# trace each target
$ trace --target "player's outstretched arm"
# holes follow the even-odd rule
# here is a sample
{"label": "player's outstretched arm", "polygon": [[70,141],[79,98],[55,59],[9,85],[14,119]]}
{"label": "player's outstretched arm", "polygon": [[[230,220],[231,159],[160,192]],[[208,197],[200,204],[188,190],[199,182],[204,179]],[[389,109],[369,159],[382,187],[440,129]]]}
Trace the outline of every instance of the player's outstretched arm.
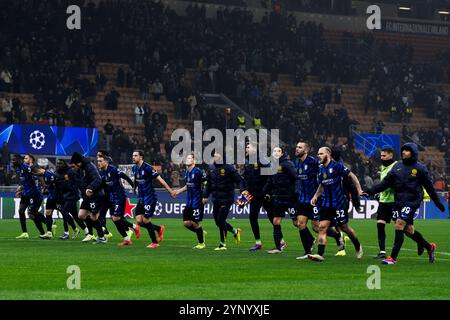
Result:
{"label": "player's outstretched arm", "polygon": [[130,186],[134,187],[134,181],[125,173],[121,171],[119,171],[119,177],[124,180],[127,181]]}
{"label": "player's outstretched arm", "polygon": [[433,185],[433,183],[427,169],[425,167],[424,169],[419,171],[419,173],[418,177],[421,184],[425,189],[429,195],[431,199],[442,213],[445,211],[445,207],[440,200],[438,195]]}
{"label": "player's outstretched arm", "polygon": [[160,182],[163,187],[168,191],[173,198],[177,197],[175,192],[167,183],[161,176],[158,176],[156,179]]}
{"label": "player's outstretched arm", "polygon": [[176,195],[180,194],[187,191],[187,187],[185,184],[185,186],[179,189],[175,190]]}
{"label": "player's outstretched arm", "polygon": [[353,183],[356,188],[359,195],[362,195],[363,193],[363,191],[360,183],[358,179],[354,173],[352,172],[350,172],[348,176],[350,177]]}
{"label": "player's outstretched arm", "polygon": [[395,178],[392,168],[391,170],[382,181],[378,184],[367,190],[362,193],[362,195],[373,195],[381,192],[392,186],[394,182]]}

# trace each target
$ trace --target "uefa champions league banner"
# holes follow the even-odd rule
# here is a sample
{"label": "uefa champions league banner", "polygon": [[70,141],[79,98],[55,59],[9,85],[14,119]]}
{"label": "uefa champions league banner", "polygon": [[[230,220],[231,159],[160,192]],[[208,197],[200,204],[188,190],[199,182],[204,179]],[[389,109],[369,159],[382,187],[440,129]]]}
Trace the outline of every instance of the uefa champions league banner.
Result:
{"label": "uefa champions league banner", "polygon": [[[155,211],[154,216],[158,218],[177,218],[182,219],[182,215],[185,204],[185,194],[180,195],[175,199],[171,198],[167,192],[163,191],[157,191],[158,201]],[[10,219],[19,217],[18,212],[20,199],[14,198],[14,194],[10,193],[0,193],[0,219]],[[361,200],[362,207],[357,211],[350,202],[349,213],[349,217],[353,219],[375,219],[378,206],[378,201],[374,200]],[[444,219],[448,218],[448,207],[444,213],[439,211],[433,203],[429,202],[423,202],[419,210],[416,212],[415,219]],[[249,205],[242,208],[233,203],[228,218],[232,219],[249,218]],[[134,217],[137,200],[134,195],[130,194],[126,204],[125,215],[130,218]],[[212,210],[212,203],[210,202],[205,206],[204,213],[204,219],[213,219]],[[266,213],[264,209],[260,210],[260,218],[266,218]],[[56,211],[53,214],[54,218],[61,218],[61,214]],[[41,212],[45,212],[45,199],[41,208]],[[445,197],[441,196],[441,202],[447,205]],[[289,219],[288,214],[285,219]],[[106,215],[109,217],[109,213]]]}
{"label": "uefa champions league banner", "polygon": [[44,125],[15,125],[0,125],[0,146],[7,141],[10,152],[22,154],[28,153],[40,155],[49,155],[70,156],[74,152],[78,152],[86,156],[96,156],[98,144],[98,128],[61,127]]}
{"label": "uefa champions league banner", "polygon": [[359,134],[355,133],[354,136],[355,147],[359,150],[363,151],[366,156],[370,157],[378,150],[376,149],[381,149],[386,146],[391,146],[398,155],[400,152],[400,136],[393,134],[384,134],[362,133]]}

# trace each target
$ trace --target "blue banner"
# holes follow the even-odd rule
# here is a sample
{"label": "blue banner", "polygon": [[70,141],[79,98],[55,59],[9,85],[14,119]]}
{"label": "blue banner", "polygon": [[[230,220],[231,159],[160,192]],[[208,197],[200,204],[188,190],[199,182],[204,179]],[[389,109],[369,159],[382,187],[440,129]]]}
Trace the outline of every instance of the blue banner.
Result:
{"label": "blue banner", "polygon": [[[179,195],[175,200],[165,191],[157,191],[158,202],[156,206],[154,216],[164,218],[182,218],[182,213],[185,206],[186,194]],[[441,201],[446,208],[445,212],[441,212],[432,202],[423,202],[421,206],[416,213],[414,219],[448,219],[449,213],[446,200],[444,195],[440,195]],[[357,211],[350,202],[348,211],[350,219],[375,219],[379,204],[377,200],[361,200],[361,207]],[[19,217],[18,212],[20,199],[13,199],[14,193],[9,192],[5,193],[0,192],[0,217],[4,219],[15,218]],[[240,218],[249,218],[249,205],[242,208],[233,204],[227,217],[231,219]],[[130,218],[134,217],[137,200],[134,194],[128,194],[129,198],[125,207],[125,215]],[[208,203],[205,207],[204,214],[205,219],[213,218],[212,211],[212,203]],[[6,205],[8,201],[15,201],[15,210],[8,210]],[[261,219],[266,217],[266,213],[262,208],[260,214]],[[45,211],[45,200],[42,205],[41,212]],[[53,215],[56,219],[58,216],[56,210]],[[239,195],[236,192],[236,197]]]}
{"label": "blue banner", "polygon": [[449,37],[450,33],[450,29],[448,25],[435,23],[419,23],[411,21],[404,21],[386,20],[382,19],[382,29],[379,31],[383,31],[397,33],[408,33],[429,35]]}
{"label": "blue banner", "polygon": [[69,156],[75,151],[87,156],[96,156],[98,145],[98,128],[59,127],[44,125],[0,125],[0,146],[5,142],[7,142],[11,153],[16,153],[23,154],[28,153],[42,155],[48,155]]}
{"label": "blue banner", "polygon": [[365,156],[371,157],[377,150],[382,148],[386,146],[391,146],[395,151],[398,155],[400,152],[400,135],[390,134],[383,134],[363,133],[359,134],[355,133],[354,136],[355,147],[359,150],[363,151],[367,155]]}

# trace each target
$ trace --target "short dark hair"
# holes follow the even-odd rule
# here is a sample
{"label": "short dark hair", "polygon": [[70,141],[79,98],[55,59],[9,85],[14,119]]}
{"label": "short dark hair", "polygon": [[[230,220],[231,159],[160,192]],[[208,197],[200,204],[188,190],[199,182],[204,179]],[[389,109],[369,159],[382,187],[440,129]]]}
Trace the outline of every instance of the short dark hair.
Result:
{"label": "short dark hair", "polygon": [[277,146],[272,149],[278,148],[281,149],[282,154],[286,153],[285,152],[285,146]]}
{"label": "short dark hair", "polygon": [[101,150],[98,150],[98,154],[99,153],[104,156],[109,157],[110,155],[108,151],[103,149],[99,149]]}
{"label": "short dark hair", "polygon": [[82,163],[83,161],[83,157],[80,153],[76,152],[74,152],[71,158],[70,162],[71,164],[75,164]]}
{"label": "short dark hair", "polygon": [[382,151],[390,153],[394,153],[394,151],[393,147],[389,146],[383,146],[381,150]]}
{"label": "short dark hair", "polygon": [[310,144],[308,142],[301,140],[297,142],[297,144],[301,143],[305,144],[306,148],[309,149],[311,148]]}
{"label": "short dark hair", "polygon": [[98,156],[97,157],[97,158],[101,158],[109,163],[110,161],[110,157],[102,154]]}
{"label": "short dark hair", "polygon": [[139,155],[140,156],[144,158],[144,151],[140,149],[136,149],[138,150],[134,150],[135,153],[136,151]]}
{"label": "short dark hair", "polygon": [[35,158],[32,154],[28,153],[25,155],[29,157],[33,160],[34,163],[36,160]]}

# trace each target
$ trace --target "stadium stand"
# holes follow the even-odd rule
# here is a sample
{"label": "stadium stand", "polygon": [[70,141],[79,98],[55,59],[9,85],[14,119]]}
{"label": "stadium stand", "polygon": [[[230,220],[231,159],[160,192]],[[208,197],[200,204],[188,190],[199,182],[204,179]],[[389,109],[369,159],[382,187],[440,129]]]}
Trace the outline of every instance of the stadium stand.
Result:
{"label": "stadium stand", "polygon": [[[11,31],[0,36],[0,86],[2,107],[1,122],[29,123],[37,121],[66,125],[98,127],[101,133],[99,146],[110,148],[117,161],[128,162],[127,155],[135,147],[143,147],[154,164],[162,165],[168,176],[175,167],[168,163],[166,155],[171,150],[170,135],[175,128],[192,129],[192,119],[211,119],[208,109],[202,108],[200,92],[222,92],[253,116],[260,115],[264,126],[284,128],[281,139],[291,144],[305,135],[315,145],[328,144],[343,151],[343,158],[362,175],[375,175],[377,164],[354,149],[352,131],[368,132],[401,133],[404,140],[412,139],[423,146],[422,158],[431,166],[436,179],[443,174],[450,175],[448,162],[450,74],[448,68],[450,41],[441,37],[390,34],[381,32],[357,33],[329,30],[313,21],[299,21],[291,14],[281,15],[274,10],[257,22],[248,7],[218,8],[215,19],[207,18],[204,6],[190,4],[182,16],[160,2],[143,1],[86,3],[83,18],[83,28],[74,32],[54,27],[54,16],[58,10],[65,11],[64,1],[48,2],[30,1],[25,5],[3,0],[0,6],[0,25]],[[109,119],[114,128],[112,145],[108,144],[104,128]],[[30,32],[20,29],[25,21],[32,21],[37,28]],[[145,108],[142,122],[136,114],[136,106]],[[390,107],[395,103],[400,113],[394,120]],[[406,106],[412,107],[412,116],[405,115]],[[213,116],[218,123],[223,122],[218,113]],[[235,1],[234,5],[244,5],[243,1]],[[207,2],[224,4],[223,0]]]}

